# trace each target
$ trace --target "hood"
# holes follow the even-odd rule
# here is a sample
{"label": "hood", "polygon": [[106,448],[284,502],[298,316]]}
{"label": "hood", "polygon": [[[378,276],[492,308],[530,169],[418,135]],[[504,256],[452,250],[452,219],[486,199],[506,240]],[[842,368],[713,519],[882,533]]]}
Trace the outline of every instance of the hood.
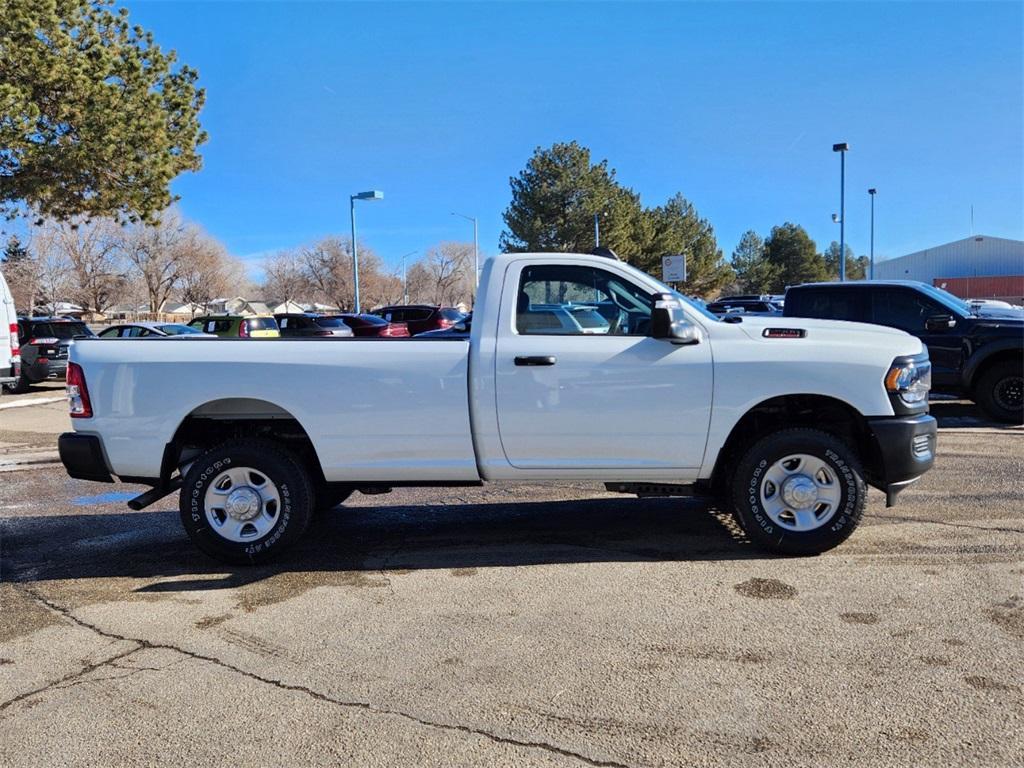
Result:
{"label": "hood", "polygon": [[997,307],[987,307],[983,305],[974,310],[974,316],[981,319],[993,319],[1015,321],[1018,323],[1024,323],[1024,309],[1005,308]]}
{"label": "hood", "polygon": [[886,326],[853,322],[793,317],[780,317],[748,316],[744,315],[742,322],[737,324],[751,340],[778,343],[783,340],[765,338],[763,334],[766,328],[802,329],[806,332],[806,340],[818,343],[847,344],[891,345],[895,355],[917,354],[923,350],[923,344],[919,339],[903,331]]}

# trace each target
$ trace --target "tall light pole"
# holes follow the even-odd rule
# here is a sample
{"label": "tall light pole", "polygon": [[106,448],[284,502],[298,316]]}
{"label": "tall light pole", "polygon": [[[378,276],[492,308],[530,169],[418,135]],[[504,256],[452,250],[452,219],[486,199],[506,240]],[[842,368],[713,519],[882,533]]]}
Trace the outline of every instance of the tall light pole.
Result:
{"label": "tall light pole", "polygon": [[839,265],[840,266],[839,277],[840,281],[845,281],[846,270],[845,266],[845,154],[849,149],[849,144],[845,142],[833,144],[832,148],[834,152],[839,152],[841,156],[841,200],[839,221],[840,225],[840,242]]}
{"label": "tall light pole", "polygon": [[407,280],[406,261],[407,257],[415,254],[417,251],[414,250],[402,256],[402,270],[403,292],[403,304],[408,304],[408,291]]}
{"label": "tall light pole", "polygon": [[452,212],[451,215],[463,218],[473,223],[474,239],[474,297],[478,286],[479,276],[479,261],[478,238],[478,223],[477,218],[456,212]]}
{"label": "tall light pole", "polygon": [[595,245],[595,249],[600,246],[600,237],[599,218],[600,214],[595,212],[594,217],[594,227]]}
{"label": "tall light pole", "polygon": [[373,190],[350,195],[350,202],[351,227],[352,235],[352,247],[353,269],[354,291],[354,313],[359,314],[361,310],[360,305],[357,238],[356,231],[355,204],[355,200],[372,200],[383,199],[383,192],[377,190]]}
{"label": "tall light pole", "polygon": [[869,279],[874,280],[874,215],[876,188],[869,188],[868,192],[870,196],[871,203],[870,228],[870,246]]}

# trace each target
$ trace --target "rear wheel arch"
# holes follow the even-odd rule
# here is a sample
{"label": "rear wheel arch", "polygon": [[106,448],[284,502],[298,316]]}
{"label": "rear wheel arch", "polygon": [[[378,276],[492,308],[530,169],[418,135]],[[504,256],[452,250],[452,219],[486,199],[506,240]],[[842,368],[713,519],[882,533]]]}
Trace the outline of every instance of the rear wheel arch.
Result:
{"label": "rear wheel arch", "polygon": [[711,478],[712,491],[723,497],[728,491],[730,476],[737,463],[751,446],[768,435],[786,429],[797,427],[813,428],[830,434],[846,442],[858,455],[870,479],[880,477],[881,458],[873,441],[867,419],[855,407],[840,399],[823,395],[806,393],[772,397],[750,408],[734,425],[716,458]]}
{"label": "rear wheel arch", "polygon": [[1024,353],[1019,347],[1006,347],[985,353],[984,349],[977,356],[977,360],[968,362],[967,377],[967,390],[973,394],[974,390],[983,376],[994,366],[1006,362],[1020,362]]}
{"label": "rear wheel arch", "polygon": [[308,432],[299,420],[289,411],[268,401],[250,398],[222,398],[204,403],[194,408],[182,419],[165,451],[161,471],[161,483],[167,483],[175,469],[181,469],[210,448],[230,440],[246,438],[262,438],[278,443],[292,453],[305,467],[315,485],[323,483],[324,477],[318,454]]}

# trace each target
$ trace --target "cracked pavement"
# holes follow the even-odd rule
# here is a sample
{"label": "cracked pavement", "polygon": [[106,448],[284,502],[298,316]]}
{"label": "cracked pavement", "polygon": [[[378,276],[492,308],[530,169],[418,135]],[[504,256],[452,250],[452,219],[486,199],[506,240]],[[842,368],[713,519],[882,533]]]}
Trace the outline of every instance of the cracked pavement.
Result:
{"label": "cracked pavement", "polygon": [[750,548],[728,518],[698,499],[643,500],[605,493],[601,486],[497,486],[480,489],[401,489],[385,496],[361,496],[315,521],[305,542],[278,565],[232,570],[193,551],[181,531],[172,497],[137,514],[123,506],[125,487],[71,481],[57,468],[7,472],[0,483],[0,765],[324,765],[511,766],[874,765],[1021,765],[1024,759],[1024,448],[1020,431],[972,426],[941,429],[937,468],[890,510],[873,490],[864,524],[847,544],[821,558],[769,558]]}

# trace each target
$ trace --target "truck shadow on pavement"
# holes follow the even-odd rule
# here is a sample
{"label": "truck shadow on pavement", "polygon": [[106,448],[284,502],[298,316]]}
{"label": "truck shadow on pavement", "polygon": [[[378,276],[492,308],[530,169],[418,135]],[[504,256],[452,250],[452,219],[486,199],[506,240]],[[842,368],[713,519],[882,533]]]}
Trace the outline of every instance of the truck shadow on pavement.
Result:
{"label": "truck shadow on pavement", "polygon": [[751,546],[729,515],[717,511],[702,499],[590,499],[567,501],[406,506],[360,506],[358,495],[347,505],[316,516],[303,540],[274,564],[258,567],[231,567],[208,558],[193,547],[182,530],[177,511],[41,516],[4,519],[2,571],[7,580],[25,583],[61,579],[141,578],[170,577],[175,579],[142,586],[136,591],[155,592],[233,588],[286,572],[343,572],[524,566],[561,563],[729,560],[765,557],[763,553]]}

